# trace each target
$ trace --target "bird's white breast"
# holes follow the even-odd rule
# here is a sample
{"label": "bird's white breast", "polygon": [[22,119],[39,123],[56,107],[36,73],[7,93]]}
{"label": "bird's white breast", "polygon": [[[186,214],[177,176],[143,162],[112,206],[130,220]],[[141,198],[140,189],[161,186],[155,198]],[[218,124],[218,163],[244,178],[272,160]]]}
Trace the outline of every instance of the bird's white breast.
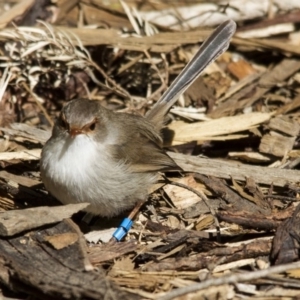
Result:
{"label": "bird's white breast", "polygon": [[61,139],[59,143],[54,143],[50,153],[47,151],[45,159],[48,165],[48,172],[51,177],[56,179],[61,182],[84,184],[88,179],[88,174],[96,160],[99,159],[104,162],[106,160],[105,153],[98,152],[98,147],[91,138],[85,135],[79,135],[74,138],[69,137],[63,141]]}
{"label": "bird's white breast", "polygon": [[110,157],[105,145],[96,142],[88,136],[82,134],[73,138],[69,137],[63,140],[46,144],[42,154],[41,167],[41,172],[43,181],[47,189],[58,199],[63,203],[70,203],[87,202],[92,203],[86,210],[95,214],[110,216],[116,214],[125,209],[130,207],[137,201],[146,196],[147,188],[144,183],[146,179],[149,184],[155,181],[156,176],[151,173],[147,173],[128,174],[127,164],[121,161],[116,161]]}

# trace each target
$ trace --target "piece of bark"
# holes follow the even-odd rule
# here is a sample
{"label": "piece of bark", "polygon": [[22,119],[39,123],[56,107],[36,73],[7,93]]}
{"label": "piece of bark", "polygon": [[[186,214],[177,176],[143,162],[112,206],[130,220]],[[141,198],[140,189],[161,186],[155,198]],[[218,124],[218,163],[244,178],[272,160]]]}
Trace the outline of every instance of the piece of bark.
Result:
{"label": "piece of bark", "polygon": [[279,117],[272,118],[269,123],[269,128],[272,130],[278,131],[283,133],[292,137],[297,136],[299,133],[300,127],[299,123],[292,119],[286,116],[277,116]]}
{"label": "piece of bark", "polygon": [[[143,51],[147,49],[152,52],[170,52],[180,45],[197,43],[202,42],[212,33],[212,30],[201,30],[182,32],[177,31],[175,32],[163,32],[157,33],[151,36],[141,36],[137,37],[133,36],[127,36],[125,39],[119,31],[111,28],[107,29],[97,28],[98,29],[90,28],[81,28],[62,26],[56,28],[69,34],[70,39],[74,45],[79,45],[78,38],[80,41],[80,45],[87,46],[104,45],[119,46],[119,49],[138,51]],[[0,39],[5,41],[10,39],[0,33]]]}
{"label": "piece of bark", "polygon": [[44,130],[37,128],[33,126],[28,125],[24,123],[14,123],[9,126],[13,129],[21,132],[30,136],[38,141],[42,142],[41,143],[45,142],[49,139],[51,135],[51,131],[49,130]]}
{"label": "piece of bark", "polygon": [[280,224],[280,225],[277,229],[276,233],[274,237],[272,246],[271,257],[275,264],[282,264],[291,262],[295,261],[299,259],[300,239],[300,232],[299,228],[300,216],[300,205],[298,205],[294,212],[292,216]]}
{"label": "piece of bark", "polygon": [[132,31],[132,24],[123,11],[109,10],[107,5],[100,3],[102,2],[97,2],[97,5],[91,4],[93,5],[85,5],[88,3],[82,2],[81,7],[85,22],[88,24],[106,24],[110,28],[121,30],[123,28],[127,28]]}
{"label": "piece of bark", "polygon": [[[66,19],[66,15],[68,14],[78,6],[78,0],[58,0],[57,2],[58,8],[59,6],[59,11],[56,22],[58,23]],[[77,17],[77,14],[76,15]]]}
{"label": "piece of bark", "polygon": [[257,183],[284,187],[287,183],[294,183],[299,182],[299,170],[291,170],[254,166],[248,165],[237,162],[223,160],[203,158],[181,154],[179,153],[168,152],[168,155],[173,158],[178,165],[185,171],[190,172],[197,172],[197,173],[209,176],[214,176],[220,178],[229,179],[233,178],[237,180],[245,181],[247,177],[252,177],[255,173],[255,179]]}
{"label": "piece of bark", "polygon": [[16,136],[20,136],[31,141],[39,142],[39,143],[43,144],[49,139],[51,135],[51,131],[49,130],[42,130],[37,128],[33,126],[30,126],[24,123],[14,123],[9,125],[12,128],[6,128],[0,127],[0,130],[10,135]]}
{"label": "piece of bark", "polygon": [[276,115],[285,114],[294,110],[300,107],[300,95],[297,95],[292,101],[288,103],[277,109],[276,114]]}
{"label": "piece of bark", "polygon": [[72,204],[54,207],[49,207],[47,206],[31,208],[19,210],[13,210],[2,212],[0,214],[0,236],[11,236],[20,233],[24,231],[29,230],[46,225],[55,223],[71,217],[75,213],[83,209],[89,205],[88,203],[81,203],[77,204]]}
{"label": "piece of bark", "polygon": [[263,230],[268,231],[276,229],[280,225],[282,221],[290,217],[293,213],[295,209],[292,205],[286,209],[282,211],[277,212],[272,212],[268,215],[258,214],[253,214],[247,210],[239,211],[222,211],[217,213],[219,219],[224,221],[237,224],[246,228],[249,228],[257,230]]}
{"label": "piece of bark", "polygon": [[[210,27],[216,26],[223,20],[232,18],[240,25],[237,33],[249,30],[253,30],[284,23],[297,23],[299,19],[299,7],[300,5],[298,1],[291,1],[287,2],[278,0],[273,1],[270,3],[263,1],[239,0],[232,0],[226,9],[222,10],[223,5],[227,2],[215,1],[206,2],[202,1],[176,2],[176,6],[172,6],[173,2],[168,1],[151,3],[145,2],[143,9],[141,9],[141,15],[143,19],[150,20],[156,25],[170,27],[174,30],[182,30],[182,28],[196,28],[201,26]],[[180,15],[180,22],[177,20]],[[190,5],[187,8],[186,4]],[[145,6],[148,4],[147,9]],[[256,22],[250,22],[254,20]]]}
{"label": "piece of bark", "polygon": [[242,38],[234,37],[231,42],[231,43],[236,45],[239,46],[247,47],[249,52],[250,51],[257,51],[260,49],[271,49],[274,51],[276,50],[281,51],[287,53],[300,54],[300,49],[296,47],[297,46],[290,43],[283,42],[282,40],[276,39],[246,39]]}
{"label": "piece of bark", "polygon": [[245,244],[235,247],[226,247],[222,246],[218,247],[210,247],[211,250],[198,254],[193,255],[186,257],[167,258],[160,262],[156,263],[146,264],[142,267],[143,271],[149,271],[154,272],[168,270],[183,270],[187,271],[196,270],[207,268],[212,269],[215,265],[219,265],[220,262],[225,263],[247,258],[256,258],[259,256],[264,256],[269,254],[271,247],[271,240],[256,240],[253,242],[245,245]]}
{"label": "piece of bark", "polygon": [[208,187],[211,191],[224,200],[225,200],[227,204],[230,204],[230,211],[246,211],[254,215],[257,214],[266,215],[270,214],[270,209],[267,207],[261,207],[254,203],[242,197],[229,187],[221,180],[217,178],[208,178],[205,176],[198,174],[193,175]]}
{"label": "piece of bark", "polygon": [[180,239],[186,236],[188,238],[192,238],[207,239],[211,237],[217,235],[214,233],[209,233],[204,231],[200,231],[181,229],[183,230],[174,229],[168,226],[148,220],[146,225],[146,229],[150,230],[152,232],[156,233],[161,233],[161,235],[165,237],[169,241]]}
{"label": "piece of bark", "polygon": [[221,212],[217,213],[218,218],[220,221],[224,221],[230,223],[237,224],[244,227],[245,228],[259,230],[264,230],[269,231],[275,229],[279,226],[280,222],[266,217],[266,215],[248,213],[244,210],[240,212]]}
{"label": "piece of bark", "polygon": [[[0,172],[0,192],[13,200],[15,205],[13,209],[25,208],[45,205],[54,206],[59,204],[59,201],[49,195],[39,191],[35,190],[35,181],[40,185],[41,183],[36,180],[27,177],[23,177],[18,175],[10,174],[13,179],[8,179],[11,176],[7,176]],[[18,184],[18,181],[23,182]],[[4,176],[6,179],[3,179]]]}
{"label": "piece of bark", "polygon": [[[55,225],[44,229],[28,232],[23,236],[11,237],[0,240],[0,282],[12,290],[20,292],[24,292],[38,299],[137,299],[134,295],[118,290],[105,276],[102,270],[96,270],[87,272],[86,261],[85,243],[81,233],[74,227],[78,227],[70,220],[65,220]],[[49,236],[60,235],[70,233],[78,234],[78,240],[74,243],[59,250],[56,249],[46,241]]]}
{"label": "piece of bark", "polygon": [[252,177],[248,177],[250,178],[247,178],[245,188],[249,193],[251,193],[256,200],[256,203],[260,203],[258,204],[263,207],[268,206],[270,209],[269,203],[266,202],[265,197],[262,191],[255,181]]}
{"label": "piece of bark", "polygon": [[289,137],[283,136],[278,134],[272,135],[272,131],[271,134],[267,134],[262,137],[261,142],[259,146],[259,150],[260,152],[273,155],[277,157],[281,157],[285,156],[288,152],[292,150],[296,139],[296,137]]}
{"label": "piece of bark", "polygon": [[92,246],[88,249],[90,261],[95,265],[99,264],[106,261],[112,260],[126,254],[134,251],[138,248],[136,242],[132,241],[128,241],[128,242],[117,243],[113,244],[107,243],[109,244],[101,244],[93,246]]}
{"label": "piece of bark", "polygon": [[202,201],[200,201],[197,203],[185,209],[183,215],[186,219],[197,217],[203,214],[211,212],[210,211],[210,206],[213,210],[217,210],[221,205],[221,202],[223,202],[219,199],[209,199],[208,202],[209,207],[208,208],[207,204]]}

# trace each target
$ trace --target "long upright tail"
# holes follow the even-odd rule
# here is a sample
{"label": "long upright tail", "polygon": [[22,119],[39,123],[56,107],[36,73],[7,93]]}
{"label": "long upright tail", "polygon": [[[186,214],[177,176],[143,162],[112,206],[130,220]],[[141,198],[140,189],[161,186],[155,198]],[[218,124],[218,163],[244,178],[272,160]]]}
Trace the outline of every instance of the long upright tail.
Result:
{"label": "long upright tail", "polygon": [[229,46],[230,40],[236,29],[236,24],[233,20],[228,20],[217,27],[217,28],[205,41],[201,46],[195,55],[182,71],[172,83],[152,109],[146,114],[146,118],[151,122],[159,129],[163,126],[164,118],[167,113],[172,106],[178,99],[181,94],[195,81],[205,68],[224,52],[226,51]]}

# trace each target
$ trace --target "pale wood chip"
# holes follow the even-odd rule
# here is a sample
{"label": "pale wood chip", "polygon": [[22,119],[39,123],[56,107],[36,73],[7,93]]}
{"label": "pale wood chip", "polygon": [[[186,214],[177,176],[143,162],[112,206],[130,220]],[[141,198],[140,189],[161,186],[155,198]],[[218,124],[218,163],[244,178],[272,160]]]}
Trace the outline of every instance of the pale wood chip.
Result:
{"label": "pale wood chip", "polygon": [[16,184],[16,187],[19,183],[20,184],[27,187],[31,187],[37,185],[41,183],[42,182],[28,177],[13,174],[3,170],[1,171],[0,172],[0,178],[1,178],[8,182],[12,183],[12,182]]}
{"label": "pale wood chip", "polygon": [[[182,187],[171,185],[173,184],[167,184],[167,185],[163,187],[164,191],[165,191],[172,201],[176,208],[180,209],[184,209],[202,200],[194,193]],[[195,180],[192,176],[188,176],[188,177],[181,178],[175,181],[177,182],[185,185],[198,191],[203,191],[203,189],[205,189],[204,185],[197,182]]]}
{"label": "pale wood chip", "polygon": [[298,122],[292,119],[287,116],[279,116],[271,119],[269,124],[269,128],[286,134],[293,137],[298,135],[300,130],[300,126]]}
{"label": "pale wood chip", "polygon": [[168,155],[173,158],[178,165],[185,171],[193,172],[197,172],[204,175],[213,176],[220,178],[230,179],[233,178],[237,180],[245,181],[247,177],[254,177],[257,182],[268,185],[272,184],[275,186],[284,186],[288,183],[297,183],[300,179],[299,171],[297,170],[280,169],[248,165],[236,162],[214,159],[202,158],[176,153],[168,152]]}
{"label": "pale wood chip", "polygon": [[236,268],[250,265],[254,266],[255,264],[255,259],[251,258],[247,259],[244,259],[233,262],[227,263],[228,264],[219,265],[214,268],[213,273],[217,273]]}
{"label": "pale wood chip", "polygon": [[23,137],[31,141],[35,141],[39,142],[43,144],[49,139],[51,135],[51,131],[42,130],[32,126],[30,126],[24,123],[14,123],[9,125],[12,128],[6,128],[0,127],[0,130],[7,134],[19,137]]}
{"label": "pale wood chip", "polygon": [[19,160],[25,160],[23,161],[30,160],[39,160],[40,158],[41,153],[41,149],[34,149],[32,150],[27,150],[15,152],[0,152],[0,160],[6,161],[18,159]]}
{"label": "pale wood chip", "polygon": [[234,159],[239,159],[245,161],[254,163],[267,162],[271,161],[270,157],[257,152],[230,152],[229,151],[228,156]]}
{"label": "pale wood chip", "polygon": [[296,139],[296,137],[288,137],[280,135],[275,135],[267,134],[262,137],[261,142],[259,147],[259,151],[263,153],[270,154],[278,157],[282,157],[286,155],[288,152],[292,150]]}
{"label": "pale wood chip", "polygon": [[213,120],[202,122],[197,122],[189,124],[182,122],[175,122],[170,124],[168,128],[174,131],[175,134],[173,140],[173,144],[177,144],[184,143],[196,140],[206,140],[206,137],[217,136],[248,130],[252,129],[254,127],[267,121],[271,118],[271,113],[260,113],[252,113],[235,116],[225,117]]}
{"label": "pale wood chip", "polygon": [[31,208],[19,210],[13,210],[0,213],[0,236],[10,236],[45,225],[54,223],[59,222],[70,217],[75,213],[83,209],[89,205],[88,203],[81,203],[77,204],[72,204],[54,207],[47,207],[49,206]]}

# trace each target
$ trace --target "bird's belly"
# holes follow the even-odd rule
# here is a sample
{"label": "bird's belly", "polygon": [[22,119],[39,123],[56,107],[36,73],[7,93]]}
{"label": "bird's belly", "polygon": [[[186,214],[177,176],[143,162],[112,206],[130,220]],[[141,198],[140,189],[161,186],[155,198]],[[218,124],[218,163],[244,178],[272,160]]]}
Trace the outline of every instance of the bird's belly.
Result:
{"label": "bird's belly", "polygon": [[83,139],[78,140],[79,136],[67,145],[63,146],[57,151],[43,151],[41,162],[41,171],[42,179],[47,189],[54,196],[64,204],[72,203],[87,202],[91,204],[85,210],[97,215],[108,216],[116,215],[123,210],[131,208],[137,201],[146,197],[148,188],[156,180],[156,175],[152,173],[131,173],[124,162],[114,160],[108,156],[105,150],[98,146],[92,145],[92,141],[82,136]]}

